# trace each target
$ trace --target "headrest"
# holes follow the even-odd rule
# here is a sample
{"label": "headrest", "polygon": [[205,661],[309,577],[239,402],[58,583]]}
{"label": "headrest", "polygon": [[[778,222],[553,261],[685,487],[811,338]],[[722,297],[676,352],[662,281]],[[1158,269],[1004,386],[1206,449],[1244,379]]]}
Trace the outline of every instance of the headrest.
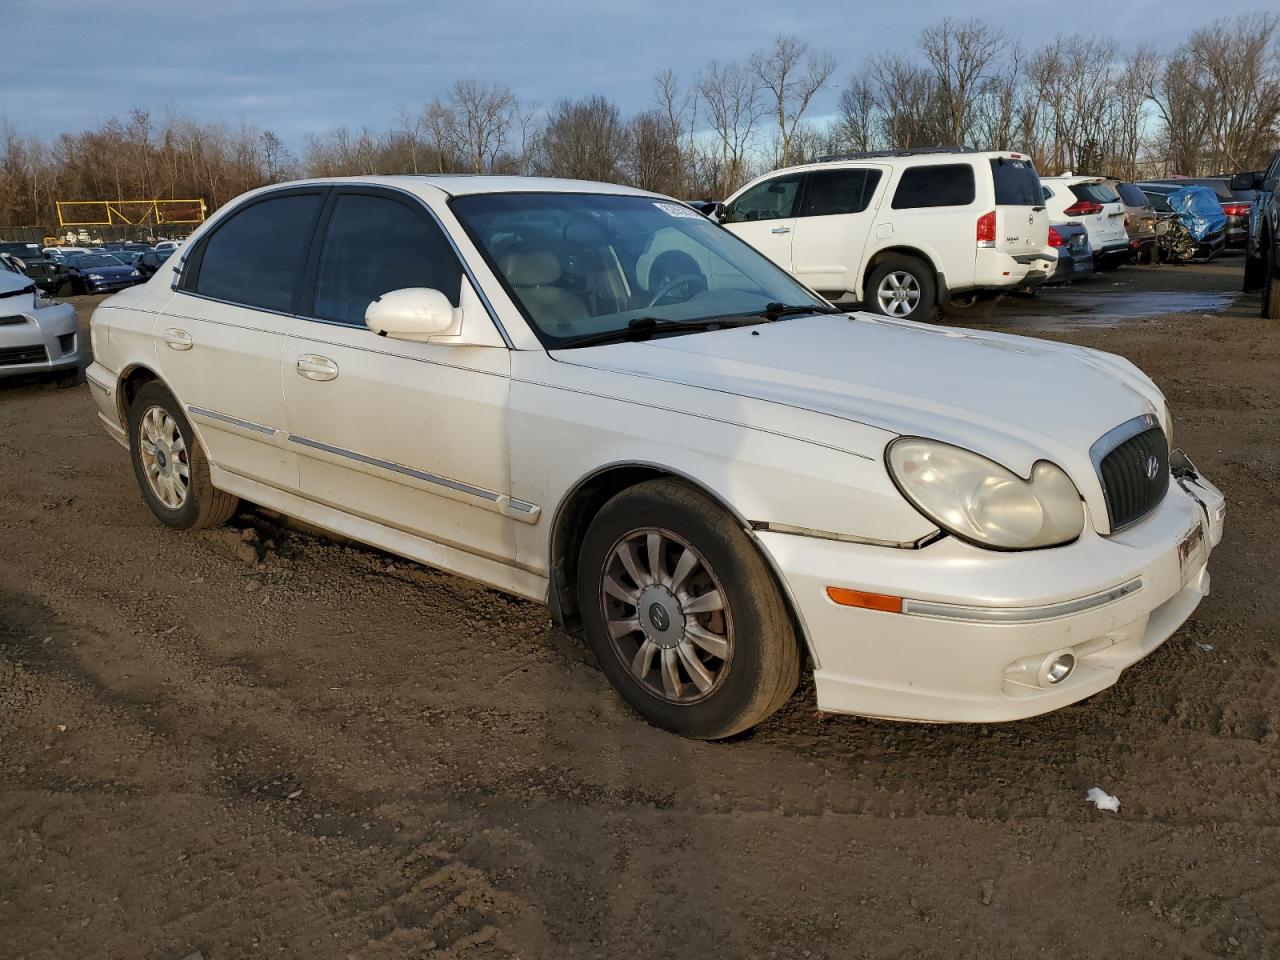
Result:
{"label": "headrest", "polygon": [[550,252],[523,246],[505,253],[500,259],[499,268],[511,285],[520,287],[552,284],[560,278],[562,270],[558,258]]}

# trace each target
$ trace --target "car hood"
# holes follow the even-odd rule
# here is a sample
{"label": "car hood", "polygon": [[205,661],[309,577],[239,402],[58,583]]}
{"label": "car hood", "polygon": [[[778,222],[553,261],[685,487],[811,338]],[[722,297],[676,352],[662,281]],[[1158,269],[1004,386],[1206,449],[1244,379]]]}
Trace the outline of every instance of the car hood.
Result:
{"label": "car hood", "polygon": [[[814,412],[806,439],[824,443],[824,418],[834,416],[897,434],[935,438],[980,452],[1026,477],[1037,459],[1051,459],[1084,484],[1097,481],[1088,450],[1107,431],[1140,415],[1162,413],[1164,398],[1147,377],[1122,358],[1079,347],[1014,336],[901,321],[860,313],[808,317],[744,328],[555,352],[556,360],[603,371],[700,388],[765,402],[751,411],[749,423],[769,429],[769,404]],[[652,387],[617,381],[612,389],[623,399],[633,392],[644,402],[652,401]],[[883,449],[854,451],[878,459]],[[788,432],[795,433],[794,418],[787,417]]]}
{"label": "car hood", "polygon": [[23,274],[16,274],[0,268],[0,297],[11,297],[29,289],[33,286],[33,279]]}

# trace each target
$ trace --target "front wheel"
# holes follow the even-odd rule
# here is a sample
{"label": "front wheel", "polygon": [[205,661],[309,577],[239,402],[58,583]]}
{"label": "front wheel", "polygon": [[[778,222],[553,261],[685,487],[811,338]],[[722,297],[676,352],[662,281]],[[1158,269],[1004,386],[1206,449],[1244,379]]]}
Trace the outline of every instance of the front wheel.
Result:
{"label": "front wheel", "polygon": [[866,287],[866,304],[871,311],[895,318],[919,321],[930,321],[937,315],[937,286],[933,270],[921,260],[913,257],[895,255],[887,257],[876,266],[869,276]]}
{"label": "front wheel", "polygon": [[659,727],[700,740],[727,737],[754,726],[782,706],[798,684],[800,652],[796,633],[780,590],[752,541],[718,506],[684,482],[657,479],[632,487],[607,502],[590,524],[580,555],[577,592],[585,634],[610,682],[636,711]]}
{"label": "front wheel", "polygon": [[1274,247],[1264,253],[1266,265],[1265,276],[1261,294],[1261,304],[1260,315],[1263,319],[1280,320],[1280,263],[1278,259],[1280,253]]}
{"label": "front wheel", "polygon": [[239,502],[235,496],[215,488],[210,479],[208,460],[178,402],[162,384],[152,381],[139,390],[128,411],[130,451],[136,479],[147,505],[161,522],[176,529],[198,529],[222,524],[234,515]]}

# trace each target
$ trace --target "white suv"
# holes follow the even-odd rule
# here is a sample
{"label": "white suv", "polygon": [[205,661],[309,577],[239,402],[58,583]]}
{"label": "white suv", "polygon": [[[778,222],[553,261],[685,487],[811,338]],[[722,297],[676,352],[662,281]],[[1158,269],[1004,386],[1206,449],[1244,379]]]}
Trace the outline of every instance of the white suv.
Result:
{"label": "white suv", "polygon": [[1028,158],[1017,153],[932,149],[841,155],[812,164],[775,171],[748,184],[726,202],[720,221],[811,288],[834,300],[857,299],[873,311],[905,319],[927,320],[953,297],[986,290],[1006,290],[1038,284],[1050,275],[1054,265],[1045,255],[1049,225],[1037,173]]}
{"label": "white suv", "polygon": [[1085,225],[1094,254],[1095,269],[1112,270],[1129,260],[1131,253],[1125,204],[1117,192],[1103,178],[1086,176],[1065,175],[1041,178],[1043,194],[1052,222],[1069,220]]}
{"label": "white suv", "polygon": [[[653,723],[698,738],[729,736],[768,716],[789,698],[808,659],[820,709],[928,721],[1000,721],[1043,713],[1100,691],[1171,635],[1208,591],[1207,557],[1222,535],[1224,499],[1170,444],[1170,413],[1158,388],[1126,360],[1075,346],[840,312],[708,218],[664,196],[606,184],[510,177],[398,177],[313,181],[267,187],[231,202],[143,284],[104,301],[93,315],[92,393],[108,432],[127,447],[143,500],[162,523],[187,530],[231,519],[239,498],[550,606],[558,621],[583,634],[618,693]],[[425,610],[420,643],[436,641]]]}

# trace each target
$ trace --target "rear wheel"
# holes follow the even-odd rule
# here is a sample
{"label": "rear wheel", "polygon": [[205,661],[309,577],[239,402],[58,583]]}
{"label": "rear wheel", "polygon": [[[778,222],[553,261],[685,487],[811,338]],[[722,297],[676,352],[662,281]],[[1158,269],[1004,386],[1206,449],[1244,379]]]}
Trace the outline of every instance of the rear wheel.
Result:
{"label": "rear wheel", "polygon": [[152,381],[140,388],[129,409],[129,442],[135,476],[145,501],[160,522],[177,529],[198,529],[222,524],[234,515],[239,502],[235,496],[215,488],[210,480],[208,460],[178,402],[164,386]]}
{"label": "rear wheel", "polygon": [[893,254],[881,261],[870,274],[865,289],[866,306],[871,311],[895,318],[922,321],[933,320],[937,311],[937,284],[932,267],[917,258]]}
{"label": "rear wheel", "polygon": [[718,506],[684,482],[657,479],[629,488],[606,503],[589,526],[581,552],[577,589],[584,630],[605,675],[626,701],[651,723],[698,740],[727,737],[756,725],[783,705],[798,684],[800,653],[795,630],[778,586],[750,538]]}

